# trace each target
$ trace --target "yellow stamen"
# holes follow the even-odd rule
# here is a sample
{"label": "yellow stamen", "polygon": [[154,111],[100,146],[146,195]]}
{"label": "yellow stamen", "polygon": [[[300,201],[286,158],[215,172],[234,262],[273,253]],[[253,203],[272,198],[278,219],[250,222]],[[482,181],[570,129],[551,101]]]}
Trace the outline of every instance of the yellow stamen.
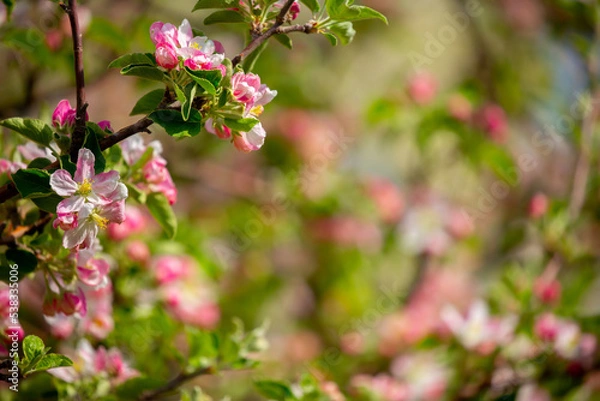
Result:
{"label": "yellow stamen", "polygon": [[251,113],[255,115],[256,116],[260,116],[264,110],[264,107],[260,105],[258,106],[256,106],[251,109]]}
{"label": "yellow stamen", "polygon": [[101,216],[96,213],[92,213],[90,216],[93,221],[102,229],[104,229],[106,228],[109,221],[108,219]]}
{"label": "yellow stamen", "polygon": [[92,191],[92,183],[87,179],[85,179],[83,183],[81,183],[77,192],[80,195],[85,197],[85,196],[89,195]]}

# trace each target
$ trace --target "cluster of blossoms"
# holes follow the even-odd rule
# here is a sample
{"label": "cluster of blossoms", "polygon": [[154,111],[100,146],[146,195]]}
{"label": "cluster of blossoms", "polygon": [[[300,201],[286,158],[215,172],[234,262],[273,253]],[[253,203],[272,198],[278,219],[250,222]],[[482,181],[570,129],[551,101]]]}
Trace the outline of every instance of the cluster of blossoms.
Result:
{"label": "cluster of blossoms", "polygon": [[[261,83],[260,77],[257,74],[238,72],[233,75],[231,82],[233,95],[236,101],[243,105],[245,117],[259,117],[263,110],[265,105],[269,103],[277,95],[277,91],[269,89],[266,85]],[[259,121],[249,132],[241,132],[233,137],[234,146],[239,150],[245,152],[255,151],[261,148],[266,137],[266,132]],[[222,120],[218,118],[208,118],[205,124],[206,130],[222,139],[230,139],[232,136],[232,129],[226,126]]]}
{"label": "cluster of blossoms", "polygon": [[534,330],[537,337],[546,344],[547,344],[561,357],[568,360],[575,360],[584,361],[593,355],[597,345],[597,339],[593,334],[582,333],[581,329],[577,323],[573,321],[560,318],[549,312],[538,317],[535,323]]}
{"label": "cluster of blossoms", "polygon": [[203,328],[214,328],[220,318],[220,310],[215,301],[215,293],[201,273],[199,268],[191,257],[175,255],[163,255],[154,258],[151,262],[151,269],[159,286],[159,295],[173,317],[181,322]]}
{"label": "cluster of blossoms", "polygon": [[130,166],[135,165],[150,148],[151,150],[151,155],[147,162],[141,167],[141,174],[134,173],[133,182],[139,189],[149,192],[163,193],[172,206],[177,200],[177,190],[170,174],[166,167],[167,161],[161,156],[162,150],[162,144],[158,141],[153,141],[146,145],[144,144],[143,140],[139,135],[135,135],[122,142],[121,145],[125,162]]}
{"label": "cluster of blossoms", "polygon": [[116,386],[130,379],[139,375],[137,371],[131,368],[125,360],[118,349],[107,349],[101,346],[95,351],[87,340],[80,340],[75,351],[70,355],[73,361],[73,366],[56,368],[49,370],[52,375],[66,382],[71,383],[85,382],[87,380],[92,379],[96,380],[99,378],[106,381],[112,387]]}
{"label": "cluster of blossoms", "polygon": [[156,48],[155,53],[156,62],[159,66],[168,70],[175,69],[179,69],[182,65],[193,70],[207,70],[220,69],[225,76],[226,70],[222,63],[224,59],[224,50],[222,45],[218,42],[210,40],[206,37],[202,36],[194,36],[192,29],[187,19],[184,19],[182,23],[178,28],[171,24],[158,21],[152,24],[150,28],[150,36]]}

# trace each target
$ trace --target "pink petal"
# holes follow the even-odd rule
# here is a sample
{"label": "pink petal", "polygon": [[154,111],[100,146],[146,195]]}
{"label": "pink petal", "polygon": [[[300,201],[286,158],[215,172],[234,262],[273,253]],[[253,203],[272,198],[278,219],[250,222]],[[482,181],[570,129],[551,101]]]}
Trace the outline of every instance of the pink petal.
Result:
{"label": "pink petal", "polygon": [[107,172],[104,172],[95,176],[92,186],[93,191],[101,196],[107,196],[116,189],[120,176],[116,170],[112,170]]}
{"label": "pink petal", "polygon": [[111,222],[120,223],[125,220],[125,204],[124,200],[120,201],[114,202],[106,206],[101,210],[100,215],[105,218],[106,218]]}
{"label": "pink petal", "polygon": [[84,203],[84,198],[80,196],[72,196],[60,202],[57,206],[57,214],[66,214],[78,212],[82,207]]}
{"label": "pink petal", "polygon": [[52,174],[50,178],[50,185],[53,190],[60,196],[70,196],[74,194],[78,189],[78,185],[72,178],[69,172],[63,169],[59,169]]}
{"label": "pink petal", "polygon": [[83,148],[79,150],[77,165],[77,169],[74,177],[76,182],[81,183],[86,179],[91,180],[94,176],[95,155],[88,149]]}

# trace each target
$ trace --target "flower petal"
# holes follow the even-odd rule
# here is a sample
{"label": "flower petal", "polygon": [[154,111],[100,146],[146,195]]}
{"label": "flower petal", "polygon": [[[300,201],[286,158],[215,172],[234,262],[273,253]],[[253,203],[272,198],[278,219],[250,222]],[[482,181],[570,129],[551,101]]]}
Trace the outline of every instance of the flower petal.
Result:
{"label": "flower petal", "polygon": [[95,155],[88,149],[83,148],[79,150],[77,165],[77,169],[74,178],[78,183],[82,183],[85,179],[91,180],[94,176]]}
{"label": "flower petal", "polygon": [[68,171],[63,169],[59,169],[53,173],[50,177],[50,185],[53,190],[60,196],[70,196],[74,194],[78,189],[78,185],[73,179]]}
{"label": "flower petal", "polygon": [[104,172],[95,176],[92,186],[93,191],[99,195],[106,197],[112,192],[116,189],[120,176],[116,170],[112,170],[107,172]]}
{"label": "flower petal", "polygon": [[65,214],[74,213],[80,211],[80,210],[84,204],[84,198],[80,196],[72,196],[60,202],[57,206],[57,214]]}

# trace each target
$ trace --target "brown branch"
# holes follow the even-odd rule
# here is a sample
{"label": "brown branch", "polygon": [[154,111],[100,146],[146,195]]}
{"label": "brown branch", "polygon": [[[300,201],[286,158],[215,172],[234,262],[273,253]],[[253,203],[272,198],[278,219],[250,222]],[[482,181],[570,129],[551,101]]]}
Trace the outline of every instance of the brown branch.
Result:
{"label": "brown branch", "polygon": [[16,245],[16,240],[21,237],[27,235],[31,235],[37,232],[41,232],[46,224],[52,219],[52,215],[45,212],[41,211],[41,216],[36,222],[29,226],[23,231],[19,234],[12,234],[6,237],[0,238],[0,245]]}
{"label": "brown branch", "polygon": [[281,27],[285,21],[285,18],[291,7],[294,1],[295,0],[287,0],[277,16],[273,25],[267,30],[261,34],[253,38],[249,44],[235,57],[231,60],[234,67],[238,65],[241,61],[257,49],[267,40],[272,36],[276,34],[285,34],[293,32],[315,33],[316,22],[312,22],[302,25],[294,25],[287,27]]}
{"label": "brown branch", "polygon": [[74,130],[72,136],[70,151],[70,155],[73,162],[77,160],[78,151],[83,146],[85,137],[86,127],[86,120],[87,104],[85,100],[85,85],[83,59],[83,51],[82,34],[80,30],[77,9],[77,4],[76,0],[67,0],[67,3],[61,3],[60,5],[68,16],[70,24],[72,37],[74,57],[74,63],[76,86],[76,117]]}
{"label": "brown branch", "polygon": [[179,374],[169,382],[163,386],[151,391],[143,393],[138,399],[140,401],[149,401],[155,399],[160,396],[168,393],[176,389],[181,386],[185,382],[197,377],[208,374],[213,374],[215,370],[211,367],[206,367],[208,368],[203,368],[188,374],[182,373]]}

